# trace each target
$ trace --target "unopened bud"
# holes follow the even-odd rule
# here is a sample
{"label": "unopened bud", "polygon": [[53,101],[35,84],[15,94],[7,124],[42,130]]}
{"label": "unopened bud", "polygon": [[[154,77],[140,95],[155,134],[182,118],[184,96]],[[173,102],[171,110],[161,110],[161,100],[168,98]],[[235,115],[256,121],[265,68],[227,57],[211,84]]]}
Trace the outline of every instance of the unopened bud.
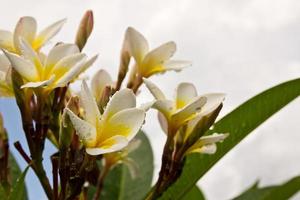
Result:
{"label": "unopened bud", "polygon": [[120,63],[118,75],[118,78],[116,86],[116,90],[119,90],[124,79],[128,71],[128,68],[130,60],[130,56],[128,51],[124,48],[123,48],[121,52]]}
{"label": "unopened bud", "polygon": [[83,17],[80,23],[77,33],[75,42],[81,51],[84,47],[93,29],[94,20],[93,17],[93,12],[90,10],[88,10]]}
{"label": "unopened bud", "polygon": [[110,97],[113,93],[113,90],[111,86],[106,86],[103,90],[100,100],[99,104],[99,108],[102,114],[104,111],[104,109],[109,101]]}

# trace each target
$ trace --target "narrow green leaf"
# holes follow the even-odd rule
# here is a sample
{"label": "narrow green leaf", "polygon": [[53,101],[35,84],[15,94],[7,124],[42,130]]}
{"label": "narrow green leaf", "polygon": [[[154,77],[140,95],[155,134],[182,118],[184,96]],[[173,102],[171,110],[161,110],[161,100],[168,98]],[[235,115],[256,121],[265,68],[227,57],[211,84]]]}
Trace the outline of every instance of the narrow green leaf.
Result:
{"label": "narrow green leaf", "polygon": [[205,198],[203,194],[200,189],[196,186],[195,186],[186,194],[185,194],[181,200],[205,200]]}
{"label": "narrow green leaf", "polygon": [[211,132],[226,133],[230,133],[230,136],[222,143],[218,144],[218,149],[215,155],[208,155],[192,154],[187,156],[182,174],[179,178],[163,195],[160,199],[169,199],[170,196],[173,199],[179,199],[194,186],[197,181],[216,163],[228,152],[257,127],[282,108],[300,95],[300,79],[295,79],[281,84],[267,90],[250,99],[217,122]]}
{"label": "narrow green leaf", "polygon": [[137,177],[133,178],[131,175],[127,165],[125,164],[121,164],[115,167],[108,175],[105,179],[104,183],[104,187],[100,199],[119,200],[139,200],[143,199],[151,188],[152,179],[154,167],[153,164],[153,153],[148,139],[144,133],[140,131],[136,138],[141,140],[140,146],[135,150],[129,154],[129,158],[130,158],[137,164],[138,170]]}
{"label": "narrow green leaf", "polygon": [[[22,173],[13,155],[10,152],[9,157],[9,170],[12,186],[14,186],[17,181],[17,180],[22,174]],[[0,199],[6,199],[8,198],[7,195],[2,187],[0,187]],[[24,199],[28,199],[27,196],[27,192],[24,184],[23,187],[22,191],[24,191],[24,195],[23,193]]]}
{"label": "narrow green leaf", "polygon": [[260,188],[257,187],[257,183],[256,183],[240,195],[237,197],[233,199],[235,200],[253,200],[251,199],[260,200],[266,200],[285,199],[289,199],[299,191],[300,191],[300,176],[298,176],[281,185],[271,186]]}
{"label": "narrow green leaf", "polygon": [[24,184],[26,174],[29,168],[29,166],[28,166],[21,175],[16,181],[13,185],[11,192],[9,196],[8,200],[23,200],[26,198],[25,191],[27,190],[24,190],[25,186],[25,182]]}

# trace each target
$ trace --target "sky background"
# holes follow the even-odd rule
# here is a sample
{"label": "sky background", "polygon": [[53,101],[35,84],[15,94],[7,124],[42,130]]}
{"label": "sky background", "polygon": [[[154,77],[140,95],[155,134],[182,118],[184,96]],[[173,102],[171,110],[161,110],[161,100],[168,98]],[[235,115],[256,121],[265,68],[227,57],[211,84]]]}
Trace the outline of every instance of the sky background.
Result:
{"label": "sky background", "polygon": [[[200,93],[215,92],[223,92],[227,95],[221,117],[246,100],[259,92],[286,80],[298,78],[300,74],[300,1],[296,0],[182,0],[178,1],[172,0],[139,0],[123,1],[112,0],[108,1],[98,0],[72,0],[66,1],[43,0],[8,1],[0,0],[1,4],[0,10],[1,16],[0,29],[13,30],[18,18],[25,15],[35,16],[40,29],[59,19],[68,18],[67,22],[62,30],[49,46],[53,45],[57,41],[72,42],[80,19],[87,9],[93,9],[95,18],[95,29],[85,49],[86,54],[92,55],[96,53],[100,55],[93,69],[89,70],[90,75],[100,68],[105,68],[116,78],[119,54],[125,30],[129,26],[134,27],[146,36],[151,48],[171,40],[176,41],[178,49],[175,58],[193,61],[193,66],[180,73],[171,72],[162,76],[157,76],[150,78],[165,91],[169,97],[173,97],[174,89],[179,82],[193,82]],[[300,113],[300,100],[297,99],[271,118],[242,141],[235,149],[230,152],[200,180],[199,184],[208,200],[225,200],[233,197],[259,179],[262,186],[280,183],[292,177],[300,174],[300,129],[299,125]],[[20,126],[20,118],[14,100],[0,99],[0,111],[4,114],[6,127],[9,131],[11,144],[18,139],[25,144],[24,137]],[[156,117],[156,111],[149,111],[144,128],[154,147],[156,173],[160,166],[160,157],[165,138],[160,128],[157,120],[150,120]],[[30,171],[26,178],[30,199],[46,199],[37,180]],[[153,98],[142,86],[142,92],[139,97],[139,103]],[[49,145],[44,157],[48,158],[54,149]],[[24,169],[26,163],[18,157],[18,161]],[[47,159],[45,163],[51,173],[50,163]],[[300,199],[300,194],[293,199]],[[12,147],[13,153],[17,154]]]}

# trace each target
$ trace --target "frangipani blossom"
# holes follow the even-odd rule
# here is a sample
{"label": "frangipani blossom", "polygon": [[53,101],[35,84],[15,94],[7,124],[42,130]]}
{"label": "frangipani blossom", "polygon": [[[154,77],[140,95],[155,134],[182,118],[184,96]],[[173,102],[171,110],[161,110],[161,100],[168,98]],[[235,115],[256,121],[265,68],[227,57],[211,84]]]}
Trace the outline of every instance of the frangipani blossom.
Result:
{"label": "frangipani blossom", "polygon": [[133,139],[140,129],[145,119],[145,111],[136,107],[136,98],[131,89],[123,89],[115,93],[111,98],[102,116],[101,115],[94,98],[85,81],[83,81],[80,93],[80,102],[85,112],[84,119],[81,119],[70,110],[66,108],[65,111],[69,116],[72,123],[76,131],[86,148],[86,152],[91,155],[98,155],[118,151],[127,146],[129,142]]}
{"label": "frangipani blossom", "polygon": [[200,153],[209,154],[213,154],[215,153],[217,149],[217,145],[216,144],[217,142],[221,142],[230,135],[228,133],[224,134],[220,134],[214,133],[214,134],[206,136],[202,136],[196,143],[187,150],[186,154],[193,153]]}
{"label": "frangipani blossom", "polygon": [[179,84],[176,90],[175,100],[168,100],[160,89],[153,83],[147,79],[143,79],[145,84],[157,101],[151,106],[159,111],[159,121],[163,130],[168,133],[170,128],[175,131],[184,124],[188,124],[188,131],[193,130],[199,120],[204,116],[208,114],[215,109],[221,104],[224,99],[224,94],[219,93],[215,93],[198,96],[195,88],[193,84],[189,83],[183,83]]}
{"label": "frangipani blossom", "polygon": [[99,102],[103,94],[103,92],[106,86],[113,86],[114,84],[114,83],[109,73],[106,71],[102,69],[98,70],[100,71],[95,72],[97,73],[93,76],[91,83],[91,88],[93,95],[96,99],[97,102]]}
{"label": "frangipani blossom", "polygon": [[14,95],[11,78],[11,69],[10,64],[8,60],[5,55],[0,55],[0,97],[10,97],[14,96]]}
{"label": "frangipani blossom", "polygon": [[149,50],[149,46],[147,41],[142,34],[137,31],[133,28],[129,27],[126,32],[125,37],[123,51],[128,51],[130,55],[134,58],[135,62],[135,68],[132,72],[131,76],[135,76],[135,73],[142,77],[148,77],[154,74],[158,73],[162,73],[170,70],[179,71],[185,67],[191,64],[191,63],[187,61],[175,60],[170,60],[170,59],[176,51],[176,44],[173,42],[168,42],[150,51]]}
{"label": "frangipani blossom", "polygon": [[26,16],[21,18],[20,19],[15,28],[14,33],[8,31],[2,30],[0,30],[0,48],[7,50],[7,51],[12,52],[17,54],[21,54],[20,43],[20,38],[23,38],[35,51],[39,51],[40,48],[57,34],[57,33],[62,27],[66,20],[64,19],[56,22],[42,30],[41,32],[37,34],[37,23],[35,19],[32,17]]}
{"label": "frangipani blossom", "polygon": [[50,90],[58,87],[62,87],[66,86],[69,82],[75,79],[78,75],[84,71],[93,64],[97,57],[97,55],[88,60],[86,55],[84,53],[80,53],[78,47],[73,44],[60,44],[51,49],[48,56],[44,57],[39,55],[26,41],[21,39],[20,42],[20,49],[23,55],[21,56],[3,50],[9,60],[13,68],[22,76],[26,83],[21,87],[23,88],[28,87],[32,88],[39,87],[44,87]]}

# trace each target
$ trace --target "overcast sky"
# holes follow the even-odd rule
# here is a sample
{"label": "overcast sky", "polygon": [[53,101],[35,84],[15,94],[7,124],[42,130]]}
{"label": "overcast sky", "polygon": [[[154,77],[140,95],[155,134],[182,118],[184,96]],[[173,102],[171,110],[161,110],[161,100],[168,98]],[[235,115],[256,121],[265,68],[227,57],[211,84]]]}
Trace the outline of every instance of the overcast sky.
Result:
{"label": "overcast sky", "polygon": [[[95,67],[88,72],[91,74],[100,68],[105,68],[116,77],[120,49],[125,29],[129,26],[133,26],[146,36],[152,48],[170,40],[177,42],[178,51],[174,56],[179,59],[192,60],[193,66],[180,73],[171,73],[151,78],[171,97],[177,84],[184,81],[189,81],[194,83],[200,93],[213,92],[223,92],[227,94],[222,116],[246,100],[259,92],[283,81],[300,77],[300,0],[226,0],[215,1],[207,0],[164,0],[139,0],[124,1],[83,0],[55,1],[27,0],[23,1],[11,0],[0,0],[1,4],[0,11],[1,15],[0,28],[9,30],[13,29],[19,17],[26,15],[34,16],[37,20],[40,28],[44,27],[55,21],[67,17],[68,21],[60,33],[52,42],[61,41],[72,42],[80,19],[85,10],[93,9],[95,17],[95,29],[85,50],[90,55],[97,53],[100,55]],[[300,129],[299,125],[300,113],[300,101],[297,99],[270,119],[242,142],[203,177],[199,183],[208,200],[223,200],[231,198],[259,179],[262,185],[276,184],[300,174]],[[147,122],[144,128],[152,142],[155,153],[155,162],[156,172],[160,165],[160,157],[165,138],[159,127],[157,120],[148,120],[156,117],[156,111],[151,111],[147,117]],[[16,140],[24,141],[20,126],[15,126],[19,121],[15,116],[17,109],[13,101],[1,100],[0,109],[7,118],[6,125],[11,135],[11,143]],[[45,198],[36,179],[30,173],[27,178],[30,199],[40,199]],[[143,88],[142,92],[139,98],[141,102],[153,97]],[[18,159],[21,165],[25,166],[24,160]],[[50,148],[45,157],[54,149]],[[294,199],[300,199],[299,195]]]}

